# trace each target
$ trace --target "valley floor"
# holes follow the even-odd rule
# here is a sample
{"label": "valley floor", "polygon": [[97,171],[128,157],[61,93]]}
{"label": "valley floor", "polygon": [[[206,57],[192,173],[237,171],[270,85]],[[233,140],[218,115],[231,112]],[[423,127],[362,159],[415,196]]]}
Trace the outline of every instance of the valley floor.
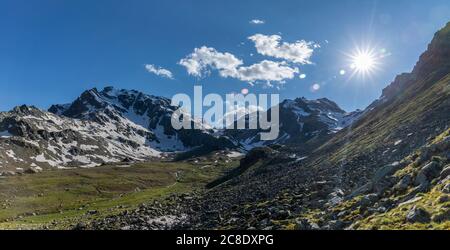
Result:
{"label": "valley floor", "polygon": [[230,160],[220,163],[216,163],[207,160],[200,162],[156,162],[115,165],[108,165],[92,168],[46,171],[34,174],[26,174],[18,176],[0,177],[0,225],[0,229],[71,229],[75,227],[81,227],[90,221],[121,213],[127,210],[133,209],[144,203],[157,200],[171,195],[201,190],[206,184],[219,176],[228,169],[234,167],[239,164],[234,160]]}

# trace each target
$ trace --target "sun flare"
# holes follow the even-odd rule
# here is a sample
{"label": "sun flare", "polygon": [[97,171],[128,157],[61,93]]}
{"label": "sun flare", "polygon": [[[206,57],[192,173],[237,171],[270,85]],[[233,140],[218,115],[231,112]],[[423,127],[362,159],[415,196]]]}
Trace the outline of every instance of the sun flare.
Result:
{"label": "sun flare", "polygon": [[371,49],[364,49],[356,48],[354,52],[348,55],[350,64],[350,67],[353,71],[353,75],[357,74],[363,77],[370,76],[376,71],[379,65],[379,60],[382,56],[374,52],[377,50],[373,48]]}
{"label": "sun flare", "polygon": [[371,55],[367,53],[363,53],[359,54],[354,57],[352,65],[353,65],[353,68],[359,71],[369,71],[374,68],[373,67],[375,63],[375,58]]}

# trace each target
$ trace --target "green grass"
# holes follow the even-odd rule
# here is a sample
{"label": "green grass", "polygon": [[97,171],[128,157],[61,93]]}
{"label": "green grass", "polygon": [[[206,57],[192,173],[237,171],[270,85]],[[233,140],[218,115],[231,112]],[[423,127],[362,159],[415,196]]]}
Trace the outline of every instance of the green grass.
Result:
{"label": "green grass", "polygon": [[[201,189],[209,182],[222,175],[224,171],[236,166],[238,162],[232,162],[215,166],[208,162],[193,164],[185,162],[155,162],[135,164],[129,167],[105,166],[87,169],[53,170],[37,174],[17,176],[0,179],[0,229],[15,229],[20,228],[27,229],[40,228],[45,225],[51,228],[68,228],[80,221],[87,221],[96,218],[119,213],[124,210],[136,207],[140,204],[175,193],[181,193]],[[87,213],[91,210],[95,210],[99,212],[91,216]],[[212,167],[200,168],[208,164]]]}
{"label": "green grass", "polygon": [[408,211],[414,206],[420,207],[428,211],[430,214],[435,215],[446,212],[450,206],[450,201],[440,202],[438,199],[444,195],[440,190],[443,186],[438,184],[434,189],[427,193],[421,194],[421,199],[415,202],[405,205],[399,206],[384,214],[373,215],[355,224],[356,228],[361,229],[367,229],[396,230],[400,229],[405,230],[422,230],[426,229],[449,230],[450,228],[450,221],[441,221],[439,222],[433,221],[429,223],[409,223],[405,222]]}

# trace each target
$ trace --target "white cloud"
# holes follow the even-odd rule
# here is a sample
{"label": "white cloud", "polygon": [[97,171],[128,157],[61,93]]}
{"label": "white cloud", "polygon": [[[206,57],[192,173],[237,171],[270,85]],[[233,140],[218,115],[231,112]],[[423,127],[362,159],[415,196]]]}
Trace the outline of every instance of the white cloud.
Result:
{"label": "white cloud", "polygon": [[263,20],[258,19],[254,19],[249,22],[249,23],[258,25],[261,24],[265,24],[265,21]]}
{"label": "white cloud", "polygon": [[253,41],[256,49],[259,54],[273,57],[286,60],[292,62],[302,64],[310,64],[310,58],[315,50],[313,49],[321,47],[313,42],[308,42],[304,40],[300,40],[293,43],[281,42],[281,36],[275,35],[268,36],[260,34],[256,34],[247,38]]}
{"label": "white cloud", "polygon": [[230,53],[222,53],[213,48],[204,46],[200,48],[195,48],[193,53],[192,53],[185,58],[180,60],[179,63],[180,65],[184,66],[189,74],[195,76],[202,76],[207,73],[209,68],[213,68],[219,70],[220,74],[225,77],[231,74],[235,71],[238,66],[243,64],[243,62]]}
{"label": "white cloud", "polygon": [[146,64],[145,67],[148,72],[155,74],[159,76],[171,79],[173,79],[173,75],[172,72],[166,69],[156,66],[152,64]]}
{"label": "white cloud", "polygon": [[267,83],[274,82],[283,83],[287,79],[292,79],[299,71],[299,69],[295,67],[291,67],[285,62],[277,62],[266,60],[260,62],[249,66],[243,66],[243,61],[237,58],[232,54],[219,52],[213,48],[203,46],[203,47],[194,49],[194,52],[179,61],[179,64],[185,67],[188,73],[188,74],[201,77],[209,73],[210,69],[218,70],[220,77],[229,77],[248,82],[252,84],[256,82],[263,82]]}
{"label": "white cloud", "polygon": [[236,72],[236,74],[231,76],[243,81],[252,82],[264,81],[269,82],[276,82],[283,83],[286,79],[290,79],[294,78],[295,74],[299,72],[299,68],[293,68],[288,65],[284,62],[277,62],[266,60],[260,62],[246,67],[239,67]]}

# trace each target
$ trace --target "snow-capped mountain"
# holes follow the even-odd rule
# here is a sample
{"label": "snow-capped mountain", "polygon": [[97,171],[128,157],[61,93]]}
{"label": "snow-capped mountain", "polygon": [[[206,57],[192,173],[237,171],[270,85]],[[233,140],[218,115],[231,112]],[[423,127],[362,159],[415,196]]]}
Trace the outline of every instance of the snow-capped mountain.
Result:
{"label": "snow-capped mountain", "polygon": [[[171,117],[177,107],[170,105],[170,99],[148,95],[142,93],[134,90],[118,90],[111,87],[107,87],[99,92],[96,88],[84,92],[72,104],[55,105],[51,106],[49,111],[55,114],[76,119],[88,120],[103,124],[107,123],[132,124],[130,127],[141,127],[149,133],[147,144],[153,148],[164,151],[182,151],[194,146],[198,146],[203,144],[212,137],[209,128],[205,127],[201,130],[192,131],[182,130],[178,131],[172,128],[171,123]],[[192,133],[196,134],[197,138],[192,138]],[[192,119],[192,123],[198,123]]]}
{"label": "snow-capped mountain", "polygon": [[12,111],[0,113],[0,168],[18,170],[31,167],[39,169],[48,167],[63,168],[73,166],[90,167],[109,162],[118,162],[126,160],[146,160],[156,157],[165,157],[167,152],[184,151],[198,146],[205,145],[212,148],[233,147],[234,145],[226,138],[213,135],[213,131],[206,128],[199,130],[176,130],[172,128],[170,120],[172,113],[178,108],[170,105],[170,100],[166,98],[147,95],[133,90],[118,90],[108,87],[100,91],[93,89],[84,92],[73,103],[61,105],[53,105],[48,112],[40,110],[34,107],[24,106],[16,107]]}
{"label": "snow-capped mountain", "polygon": [[[346,113],[333,102],[327,99],[309,100],[302,98],[284,101],[280,105],[280,134],[276,141],[260,141],[258,130],[235,130],[217,131],[204,126],[199,130],[175,130],[171,125],[171,116],[178,107],[171,106],[170,99],[149,95],[133,90],[121,90],[107,87],[100,91],[95,88],[84,92],[72,103],[53,105],[46,112],[31,106],[16,107],[12,111],[0,113],[0,169],[20,171],[28,169],[63,168],[74,166],[83,167],[91,167],[110,162],[133,161],[140,161],[164,157],[170,152],[187,151],[194,148],[203,147],[209,150],[239,147],[246,149],[273,143],[304,143],[324,135],[329,135],[352,123],[361,112]],[[191,124],[198,121],[191,120]]]}
{"label": "snow-capped mountain", "polygon": [[249,149],[257,146],[261,146],[275,143],[282,144],[286,144],[291,143],[295,144],[304,143],[314,139],[335,133],[345,127],[349,126],[358,119],[363,112],[359,110],[354,111],[349,113],[343,110],[335,103],[325,98],[314,100],[309,100],[303,97],[292,100],[285,100],[279,104],[280,116],[280,130],[278,138],[273,141],[260,141],[260,130],[238,130],[226,131],[225,134],[233,139],[244,148]]}
{"label": "snow-capped mountain", "polygon": [[5,168],[19,168],[34,167],[38,169],[50,167],[62,168],[72,166],[90,167],[100,165],[101,163],[121,161],[126,158],[140,160],[161,156],[161,152],[147,146],[148,142],[155,136],[142,127],[123,119],[115,121],[109,121],[104,115],[99,114],[99,119],[103,119],[102,123],[86,120],[69,118],[42,111],[34,107],[21,106],[15,108],[11,111],[0,114],[0,162],[0,167]]}

